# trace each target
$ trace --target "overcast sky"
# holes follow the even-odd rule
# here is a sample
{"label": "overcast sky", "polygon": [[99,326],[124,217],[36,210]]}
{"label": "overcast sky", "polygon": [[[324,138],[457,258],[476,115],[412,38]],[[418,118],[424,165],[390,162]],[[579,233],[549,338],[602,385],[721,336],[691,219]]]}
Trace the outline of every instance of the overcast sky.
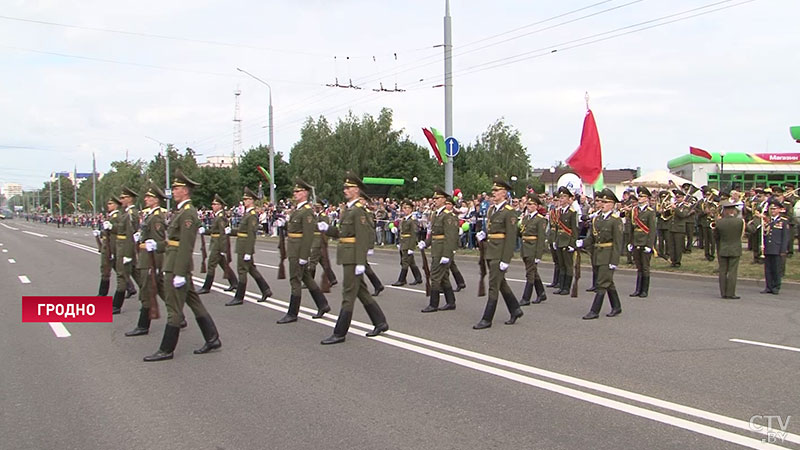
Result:
{"label": "overcast sky", "polygon": [[[444,128],[444,105],[443,76],[443,41],[444,0],[320,0],[268,1],[156,0],[120,1],[5,0],[0,11],[0,125],[0,182],[20,182],[27,188],[39,187],[53,170],[91,171],[91,153],[96,152],[100,172],[118,159],[151,159],[160,145],[144,136],[182,148],[190,146],[205,156],[230,154],[233,147],[234,90],[240,88],[243,148],[267,142],[268,88],[236,70],[242,68],[272,84],[276,149],[288,155],[305,117],[325,115],[333,122],[348,112],[377,114],[383,106],[394,109],[395,124],[420,144],[426,144],[420,127]],[[790,139],[788,127],[800,124],[800,0],[760,0],[572,49],[581,43],[744,2],[713,0],[495,0],[453,0],[454,136],[469,143],[500,117],[519,130],[535,167],[546,167],[566,158],[578,145],[585,109],[583,92],[588,91],[602,143],[606,168],[642,167],[645,171],[665,168],[668,160],[686,153],[690,145],[711,151],[744,152],[799,152],[800,147]],[[362,90],[324,87],[338,77],[339,83],[361,85]],[[373,93],[382,81],[384,88],[408,89],[401,93]],[[546,20],[591,5],[595,6],[556,19]],[[719,5],[677,14],[715,3]]]}

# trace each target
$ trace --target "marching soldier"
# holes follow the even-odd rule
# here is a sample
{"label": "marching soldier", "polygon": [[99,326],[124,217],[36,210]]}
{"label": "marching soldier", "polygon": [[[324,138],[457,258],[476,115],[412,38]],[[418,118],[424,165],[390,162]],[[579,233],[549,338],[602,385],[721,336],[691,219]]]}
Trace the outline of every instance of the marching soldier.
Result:
{"label": "marching soldier", "polygon": [[649,206],[650,192],[646,187],[637,187],[638,205],[633,207],[630,219],[625,226],[629,229],[630,238],[628,249],[632,252],[637,271],[637,278],[635,291],[628,296],[645,298],[649,295],[651,257],[655,243],[656,233],[656,220],[655,211]]}
{"label": "marching soldier", "polygon": [[[450,261],[449,270],[452,275],[456,285],[452,292],[458,292],[466,288],[465,280],[456,263],[454,258],[455,254],[454,254]],[[447,212],[448,212],[458,219],[457,215],[453,212],[455,204],[454,201],[453,196],[447,196],[445,200],[445,208]],[[456,224],[458,225],[458,220]]]}
{"label": "marching soldier", "polygon": [[558,189],[559,206],[556,210],[555,215],[550,217],[555,220],[550,224],[555,230],[555,237],[552,245],[554,250],[556,250],[558,268],[560,275],[560,289],[553,293],[561,296],[569,294],[573,276],[573,261],[576,241],[579,233],[578,226],[578,216],[576,211],[572,208],[573,194],[568,188],[563,186]]}
{"label": "marching soldier", "polygon": [[[317,264],[323,265],[324,275],[328,277],[328,282],[331,287],[338,283],[334,273],[329,266],[331,261],[322,261],[322,251],[321,253],[322,239],[326,239],[320,231],[315,231],[308,264],[306,269],[314,280]],[[326,222],[330,226],[330,219],[324,211],[325,205],[321,200],[318,200],[315,206],[316,222]]]}
{"label": "marching soldier", "polygon": [[556,244],[555,246],[557,232],[558,204],[558,200],[554,193],[548,214],[548,227],[547,236],[548,248],[550,252],[554,267],[553,274],[553,280],[546,286],[557,288],[557,291],[560,290],[561,276],[560,267],[558,261],[558,252]]}
{"label": "marching soldier", "polygon": [[[133,205],[133,199],[139,195],[127,187],[123,187],[119,198],[124,209],[118,214],[116,221],[111,229],[116,248],[115,253],[115,265],[117,276],[117,285],[112,304],[112,314],[119,314],[133,276],[133,267],[135,246],[134,235],[138,227],[138,214]],[[135,218],[130,214],[136,214]]]}
{"label": "marching soldier", "polygon": [[617,199],[613,191],[605,187],[600,194],[603,204],[603,211],[592,220],[590,231],[585,240],[579,241],[575,244],[579,247],[588,247],[591,251],[593,264],[598,266],[597,289],[590,311],[582,319],[589,320],[598,318],[606,292],[607,292],[612,309],[606,316],[613,317],[621,314],[621,306],[619,296],[614,283],[613,276],[619,262],[622,245],[622,222],[613,212]]}
{"label": "marching soldier", "polygon": [[[213,320],[194,289],[192,277],[194,243],[201,227],[197,212],[191,202],[191,190],[199,184],[185,176],[180,169],[177,168],[172,185],[172,196],[176,203],[176,209],[167,229],[167,245],[164,258],[164,281],[165,301],[167,312],[167,322],[161,344],[157,352],[144,358],[145,362],[160,361],[172,359],[178,340],[184,305],[188,305],[194,314],[205,341],[204,345],[193,353],[200,355],[222,347],[218,332]],[[145,244],[149,249],[153,248],[152,240],[150,244]]]}
{"label": "marching soldier", "polygon": [[352,318],[354,303],[357,298],[361,301],[374,326],[373,330],[366,333],[369,338],[390,330],[385,316],[378,304],[370,294],[363,279],[367,263],[367,251],[373,245],[375,232],[369,217],[371,215],[359,198],[365,187],[360,178],[349,171],[345,178],[343,192],[347,202],[346,207],[341,216],[341,229],[330,227],[324,222],[317,222],[318,229],[339,240],[337,248],[337,263],[343,266],[342,306],[332,335],[320,342],[324,345],[344,343]]}
{"label": "marching soldier", "polygon": [[[586,212],[590,213],[581,217],[582,224],[579,226],[580,232],[578,238],[585,237],[588,232],[591,225],[591,221],[602,211],[602,204],[601,199],[596,195],[592,200],[592,207]],[[596,292],[597,288],[596,286],[598,269],[596,265],[592,265],[592,283],[590,287],[585,290],[588,292]]]}
{"label": "marching soldier", "polygon": [[406,277],[410,268],[414,278],[410,285],[416,285],[422,283],[422,278],[421,273],[415,262],[414,254],[414,250],[417,245],[417,234],[419,227],[417,222],[412,215],[413,207],[411,200],[406,199],[401,203],[404,216],[400,221],[399,237],[400,241],[398,245],[401,257],[401,270],[398,279],[392,286],[402,286],[406,285]]}
{"label": "marching soldier", "polygon": [[98,296],[107,296],[110,285],[110,275],[112,268],[115,268],[114,263],[115,256],[114,255],[116,249],[115,236],[111,231],[114,223],[116,223],[119,212],[118,208],[121,204],[120,200],[112,194],[106,204],[108,213],[107,219],[102,226],[103,230],[93,230],[94,236],[98,239],[101,258],[101,279],[99,289]]}
{"label": "marching soldier", "polygon": [[742,254],[742,239],[745,229],[745,223],[743,218],[737,216],[737,204],[729,201],[720,203],[723,210],[722,218],[714,222],[714,239],[719,243],[718,256],[720,296],[725,299],[739,299],[740,297],[735,294],[739,261]]}
{"label": "marching soldier", "polygon": [[131,266],[130,275],[127,282],[125,298],[129,298],[137,293],[134,281],[136,286],[140,286],[139,272],[136,269],[137,244],[139,243],[140,214],[135,203],[138,196],[137,193],[123,186],[123,193],[119,196],[125,213],[127,213],[130,219],[132,236],[133,240],[131,244],[133,249],[134,260]]}
{"label": "marching soldier", "polygon": [[[380,280],[368,262],[367,263],[365,269],[365,274],[372,285],[374,290],[372,294],[373,297],[377,297],[385,288]],[[368,214],[367,218],[374,230],[375,230],[375,218],[374,213],[371,208],[372,204],[371,200],[363,191],[361,194],[361,202],[366,206]],[[373,239],[368,250],[368,256],[372,255],[374,251],[375,239]]]}
{"label": "marching soldier", "polygon": [[227,292],[234,291],[238,285],[238,281],[236,275],[230,266],[229,258],[230,246],[229,235],[224,231],[228,226],[228,220],[224,208],[228,206],[219,195],[215,194],[211,204],[214,215],[214,220],[211,226],[206,232],[211,237],[208,257],[207,274],[203,285],[197,293],[204,294],[209,293],[214,281],[216,268],[218,264],[222,269],[225,277],[228,281],[230,286],[224,290]]}
{"label": "marching soldier", "polygon": [[[487,212],[487,233],[480,231],[476,237],[481,241],[488,238],[485,253],[485,257],[489,270],[489,284],[487,304],[482,319],[472,328],[477,330],[491,327],[497,304],[499,294],[502,294],[511,317],[505,324],[510,325],[514,324],[518,318],[523,317],[523,312],[518,303],[505,278],[505,274],[513,256],[516,243],[517,229],[517,215],[507,201],[508,194],[512,189],[511,185],[497,176],[493,181],[492,198],[494,204]],[[573,211],[573,220],[575,215]]]}
{"label": "marching soldier", "polygon": [[315,239],[314,232],[317,228],[317,219],[308,200],[309,195],[313,187],[301,179],[296,177],[293,195],[296,207],[287,220],[286,227],[288,240],[287,245],[287,255],[289,262],[289,278],[291,290],[288,311],[277,323],[284,324],[297,321],[302,295],[302,284],[305,283],[318,309],[317,313],[311,317],[315,319],[320,318],[331,309],[324,295],[306,267],[309,262],[312,244]]}
{"label": "marching soldier", "polygon": [[[156,301],[155,292],[164,299],[164,290],[161,270],[166,244],[165,240],[166,232],[166,227],[164,214],[160,207],[160,202],[167,197],[157,186],[151,186],[144,196],[144,200],[146,207],[145,216],[141,224],[141,229],[138,241],[138,255],[136,268],[140,282],[139,297],[141,304],[139,319],[135,329],[124,334],[129,337],[148,334],[151,320],[149,315],[150,301]],[[151,280],[150,274],[151,266],[155,273],[155,287]],[[153,256],[154,268],[152,265],[150,257],[151,252]]]}
{"label": "marching soldier", "polygon": [[683,253],[686,245],[686,236],[687,222],[691,213],[691,208],[685,202],[685,194],[682,190],[674,189],[675,198],[676,204],[672,206],[673,210],[670,232],[670,249],[671,267],[680,267]]}
{"label": "marching soldier", "polygon": [[765,274],[766,288],[761,293],[779,294],[785,261],[789,249],[792,244],[788,222],[786,218],[781,215],[781,211],[783,204],[774,198],[769,205],[769,219],[763,226],[763,231],[765,262]]}
{"label": "marching soldier", "polygon": [[[545,241],[547,221],[538,211],[540,200],[536,193],[527,193],[527,211],[520,219],[520,233],[522,240],[521,256],[525,264],[526,274],[526,283],[520,303],[523,306],[533,303],[537,304],[547,299],[542,281],[538,272],[538,266],[546,246]],[[531,300],[534,288],[537,295],[535,299]]]}
{"label": "marching soldier", "polygon": [[258,197],[254,192],[245,186],[243,197],[245,212],[237,229],[233,230],[229,227],[224,230],[228,234],[236,234],[237,238],[236,245],[237,259],[238,285],[234,298],[224,305],[229,306],[242,305],[246,290],[248,273],[256,282],[262,295],[259,302],[265,302],[267,298],[271,296],[272,292],[269,285],[255,266],[254,258],[256,235],[259,225],[258,214],[255,208],[255,201]]}
{"label": "marching soldier", "polygon": [[421,250],[431,246],[430,294],[429,303],[421,312],[426,313],[436,312],[439,308],[440,293],[444,294],[446,304],[440,310],[454,310],[456,306],[455,294],[449,279],[450,268],[458,242],[458,219],[447,208],[445,203],[449,194],[438,186],[434,191],[433,197],[435,210],[431,218],[431,234],[428,241],[419,241],[418,246]]}

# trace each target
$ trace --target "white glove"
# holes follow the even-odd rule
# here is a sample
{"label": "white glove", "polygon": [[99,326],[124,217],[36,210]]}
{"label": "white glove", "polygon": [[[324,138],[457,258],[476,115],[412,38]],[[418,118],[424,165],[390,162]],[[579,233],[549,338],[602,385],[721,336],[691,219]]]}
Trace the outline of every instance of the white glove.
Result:
{"label": "white glove", "polygon": [[323,222],[318,222],[317,225],[318,230],[322,232],[324,232],[328,230],[329,226],[327,223]]}
{"label": "white glove", "polygon": [[274,222],[274,226],[279,227],[283,227],[285,223],[286,222],[282,219],[276,219]]}
{"label": "white glove", "polygon": [[173,285],[175,288],[179,288],[185,285],[186,281],[185,277],[181,276],[175,275],[173,279]]}
{"label": "white glove", "polygon": [[450,259],[446,257],[442,257],[440,260],[440,264],[445,265],[443,264],[448,264],[450,261]]}
{"label": "white glove", "polygon": [[398,234],[399,231],[397,227],[395,227],[391,229],[391,232],[394,234]]}
{"label": "white glove", "polygon": [[103,229],[106,230],[111,230],[113,227],[112,223],[109,221],[104,221],[103,224]]}
{"label": "white glove", "polygon": [[374,254],[374,250],[372,249],[368,249],[367,254],[368,255],[372,255]]}
{"label": "white glove", "polygon": [[541,261],[542,260],[537,258],[534,260],[535,264],[539,264]]}
{"label": "white glove", "polygon": [[123,264],[128,264],[132,262],[132,258],[127,257],[123,257],[122,262],[123,260]]}
{"label": "white glove", "polygon": [[366,267],[363,265],[356,265],[355,268],[355,274],[356,276],[364,274]]}
{"label": "white glove", "polygon": [[417,245],[419,249],[424,250],[427,246],[425,242],[423,241],[419,241]]}
{"label": "white glove", "polygon": [[613,264],[609,264],[609,269],[612,270],[616,270],[617,266]]}
{"label": "white glove", "polygon": [[205,234],[205,230],[206,231],[204,227],[202,226],[198,228],[198,234]]}
{"label": "white glove", "polygon": [[628,244],[627,247],[628,251],[631,252],[633,251],[633,246],[632,244]]}
{"label": "white glove", "polygon": [[220,256],[224,258],[226,258],[227,257],[226,253],[222,252],[220,252]]}
{"label": "white glove", "polygon": [[396,246],[399,251],[401,249],[401,245],[400,244],[396,244],[398,245]]}
{"label": "white glove", "polygon": [[93,230],[93,236],[95,237],[99,237],[101,233],[101,231],[99,230]]}
{"label": "white glove", "polygon": [[463,229],[459,228],[459,236],[463,235],[464,233]]}
{"label": "white glove", "polygon": [[568,246],[567,249],[568,252],[574,252],[575,250],[575,248],[571,246]]}
{"label": "white glove", "polygon": [[252,255],[250,254],[244,254],[243,259],[245,261],[250,261],[252,259]]}
{"label": "white glove", "polygon": [[157,249],[157,245],[156,241],[152,239],[149,239],[145,241],[146,252],[152,252],[156,250]]}
{"label": "white glove", "polygon": [[643,246],[644,252],[648,254],[652,252],[652,248],[645,246],[644,248]]}
{"label": "white glove", "polygon": [[226,235],[230,235],[232,230],[230,226],[226,226],[228,227],[225,227],[224,232]]}
{"label": "white glove", "polygon": [[407,254],[409,255],[413,255],[414,253],[415,252],[411,249],[409,249],[408,251],[407,249]]}
{"label": "white glove", "polygon": [[583,248],[584,244],[584,240],[582,239],[580,239],[576,241],[576,246],[579,248]]}
{"label": "white glove", "polygon": [[476,238],[479,242],[484,240],[485,238],[486,240],[486,233],[483,231],[478,231],[480,232],[476,233]]}
{"label": "white glove", "polygon": [[299,259],[299,261],[298,261],[301,266],[303,266],[307,264],[308,262],[308,260],[303,259]]}
{"label": "white glove", "polygon": [[552,246],[553,250],[557,250],[558,249],[557,245],[558,244],[554,242],[553,244],[552,242]]}
{"label": "white glove", "polygon": [[499,264],[499,269],[503,272],[504,272],[508,269],[509,265],[509,264],[506,263],[501,261]]}
{"label": "white glove", "polygon": [[138,243],[139,242],[141,238],[141,233],[139,232],[137,232],[133,234],[133,238],[134,242]]}

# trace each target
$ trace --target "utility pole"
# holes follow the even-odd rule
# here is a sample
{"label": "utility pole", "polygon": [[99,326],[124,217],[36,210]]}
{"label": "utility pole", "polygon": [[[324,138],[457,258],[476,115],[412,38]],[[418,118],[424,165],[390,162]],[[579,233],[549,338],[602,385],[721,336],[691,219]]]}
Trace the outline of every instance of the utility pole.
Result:
{"label": "utility pole", "polygon": [[144,136],[144,137],[157,143],[164,149],[165,157],[165,174],[166,184],[164,192],[166,196],[167,210],[171,209],[170,208],[171,193],[170,180],[170,167],[169,148],[170,146],[158,140],[148,136]]}
{"label": "utility pole", "polygon": [[96,216],[96,204],[97,206],[96,197],[96,160],[94,152],[93,156],[92,179],[92,210],[93,216]]}
{"label": "utility pole", "polygon": [[63,214],[63,207],[61,191],[61,183],[60,179],[61,177],[60,172],[58,175],[57,173],[58,179],[58,195],[59,215],[60,218]]}
{"label": "utility pole", "polygon": [[49,212],[52,216],[53,212],[53,197],[52,182],[52,178],[49,183]]}
{"label": "utility pole", "polygon": [[[444,73],[445,105],[445,138],[453,136],[452,107],[452,89],[453,85],[452,78],[452,31],[450,11],[450,1],[446,0],[446,10],[444,20]],[[451,195],[453,191],[453,157],[448,157],[445,167],[445,190]]]}
{"label": "utility pole", "polygon": [[73,172],[73,187],[74,195],[73,212],[73,216],[77,214],[78,207],[77,190],[78,190],[77,183],[77,169],[75,164]]}
{"label": "utility pole", "polygon": [[269,91],[268,121],[269,133],[269,165],[270,187],[270,202],[274,205],[276,201],[275,196],[274,156],[274,137],[273,116],[272,93],[271,87],[268,83],[252,74],[242,69],[237,67],[237,71],[244,73],[268,87]]}

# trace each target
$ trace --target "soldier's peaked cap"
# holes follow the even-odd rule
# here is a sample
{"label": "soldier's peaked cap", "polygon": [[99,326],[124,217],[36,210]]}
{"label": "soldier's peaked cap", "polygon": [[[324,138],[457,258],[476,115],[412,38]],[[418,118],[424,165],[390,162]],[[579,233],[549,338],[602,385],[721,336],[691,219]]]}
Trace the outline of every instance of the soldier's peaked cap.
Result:
{"label": "soldier's peaked cap", "polygon": [[434,186],[434,191],[433,198],[438,198],[442,197],[446,198],[451,196],[443,188],[439,186]]}
{"label": "soldier's peaked cap", "polygon": [[527,193],[526,196],[528,200],[528,202],[534,202],[539,205],[541,205],[541,200],[539,197],[539,195],[534,192],[530,192],[532,193]]}
{"label": "soldier's peaked cap", "polygon": [[347,171],[345,175],[344,183],[344,187],[357,187],[363,191],[365,190],[365,186],[361,178],[351,171]]}
{"label": "soldier's peaked cap", "polygon": [[160,200],[165,200],[166,196],[163,191],[159,189],[156,185],[151,185],[146,192],[145,195],[146,196],[157,198]]}
{"label": "soldier's peaked cap", "polygon": [[213,199],[211,203],[215,202],[220,204],[225,207],[227,204],[219,194],[215,194]]}
{"label": "soldier's peaked cap", "polygon": [[243,199],[250,199],[255,200],[259,199],[259,196],[255,193],[248,187],[245,187],[244,190]]}
{"label": "soldier's peaked cap", "polygon": [[645,196],[649,197],[652,195],[650,191],[647,187],[641,186],[636,189],[637,196]]}
{"label": "soldier's peaked cap", "polygon": [[511,185],[507,181],[502,178],[498,176],[494,176],[492,190],[497,190],[502,189],[507,191],[511,191],[513,189]]}
{"label": "soldier's peaked cap", "polygon": [[172,184],[172,187],[189,187],[193,188],[200,185],[199,183],[194,181],[190,179],[184,174],[179,167],[175,172]]}
{"label": "soldier's peaked cap", "polygon": [[609,188],[605,188],[600,192],[599,196],[604,200],[610,200],[614,202],[619,202],[618,198],[617,197],[613,191]]}
{"label": "soldier's peaked cap", "polygon": [[121,195],[123,196],[138,197],[138,194],[127,186],[123,186],[121,190]]}
{"label": "soldier's peaked cap", "polygon": [[412,200],[408,199],[405,199],[401,202],[401,206],[405,206],[407,205],[413,208],[414,207],[414,203]]}
{"label": "soldier's peaked cap", "polygon": [[312,186],[300,178],[298,177],[296,178],[295,179],[295,184],[293,190],[297,191],[298,190],[304,190],[309,191],[309,192],[313,190],[313,186]]}
{"label": "soldier's peaked cap", "polygon": [[122,204],[121,203],[120,199],[113,195],[111,195],[108,200],[108,202],[112,202],[118,205],[118,206]]}
{"label": "soldier's peaked cap", "polygon": [[557,194],[559,195],[564,194],[570,196],[568,197],[573,197],[573,193],[565,186],[562,186],[558,188]]}

